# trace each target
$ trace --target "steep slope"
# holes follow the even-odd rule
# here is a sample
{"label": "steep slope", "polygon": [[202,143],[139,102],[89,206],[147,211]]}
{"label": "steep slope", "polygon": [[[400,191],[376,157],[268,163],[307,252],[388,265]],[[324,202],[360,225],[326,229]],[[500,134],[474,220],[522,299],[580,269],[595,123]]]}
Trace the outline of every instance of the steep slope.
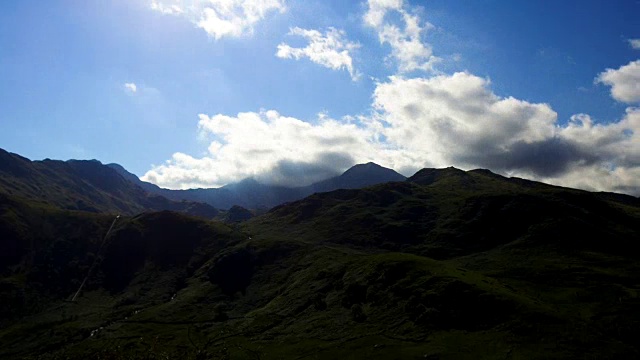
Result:
{"label": "steep slope", "polygon": [[[116,222],[110,237],[105,239],[105,233],[114,220],[112,215],[62,210],[37,204],[31,204],[0,194],[0,300],[4,305],[0,311],[0,340],[3,344],[0,356],[22,358],[30,346],[32,354],[42,353],[51,348],[62,348],[88,336],[89,332],[115,319],[120,319],[141,308],[165,303],[175,293],[186,286],[186,280],[207,261],[209,256],[241,240],[233,230],[220,223],[214,223],[172,212],[147,213],[133,218],[122,217]],[[90,274],[78,303],[67,303],[88,274]]]}
{"label": "steep slope", "polygon": [[228,209],[235,205],[253,209],[267,209],[283,203],[298,200],[317,192],[325,192],[340,189],[350,189],[361,188],[377,184],[395,181],[404,181],[406,178],[391,169],[385,168],[373,163],[354,165],[341,175],[306,186],[298,187],[286,187],[262,184],[252,178],[245,179],[239,182],[226,185],[220,188],[177,190],[163,189],[154,184],[142,181],[136,176],[126,171],[122,166],[115,164],[108,165],[118,172],[124,177],[134,182],[149,192],[161,195],[173,200],[183,200],[204,202],[220,209]]}
{"label": "steep slope", "polygon": [[[319,358],[564,359],[583,358],[614,359],[639,357],[640,351],[635,334],[640,332],[640,267],[635,249],[640,238],[640,208],[632,197],[592,193],[503,177],[486,171],[426,170],[408,181],[322,193],[272,209],[269,213],[233,227],[166,212],[121,219],[102,252],[95,248],[111,217],[77,218],[82,213],[57,211],[61,217],[41,229],[50,229],[36,236],[40,245],[23,247],[18,263],[7,265],[0,281],[3,299],[16,306],[31,299],[18,318],[5,311],[0,333],[0,357],[87,358],[237,358],[244,359]],[[25,224],[24,219],[49,218],[48,210],[8,200],[0,215],[0,227],[7,235],[0,244],[32,244],[27,234],[40,220]],[[89,262],[97,257],[102,259],[91,281],[76,303],[63,302],[75,289],[65,283],[78,284]],[[76,238],[65,235],[65,215],[78,231]],[[29,274],[53,274],[44,282]]]}
{"label": "steep slope", "polygon": [[114,170],[119,174],[125,179],[137,185],[146,191],[150,193],[159,195],[164,196],[168,198],[166,195],[171,193],[171,191],[167,189],[163,189],[156,185],[151,183],[140,180],[140,178],[134,174],[129,172],[125,168],[118,164],[111,163],[105,165]]}
{"label": "steep slope", "polygon": [[32,161],[0,149],[0,192],[64,209],[94,212],[111,212],[127,214],[136,214],[144,211],[161,210],[173,210],[210,218],[216,216],[217,210],[203,203],[171,201],[161,196],[147,193],[145,190],[123,177],[115,171],[96,160],[84,161],[75,160],[59,161],[47,159],[42,161]]}
{"label": "steep slope", "polygon": [[[263,223],[302,229],[312,228],[317,237],[329,242],[406,251],[435,258],[445,258],[494,248],[535,233],[535,238],[542,240],[550,236],[549,243],[568,245],[579,237],[584,245],[590,244],[620,251],[632,249],[635,244],[634,238],[640,225],[634,223],[640,204],[635,197],[620,195],[615,198],[608,195],[552,186],[536,182],[502,177],[486,170],[465,172],[458,169],[448,168],[443,170],[423,169],[403,183],[390,183],[358,190],[340,190],[323,194],[317,194],[293,203],[273,208],[268,215],[260,219]],[[615,242],[600,241],[610,237],[616,238]],[[628,233],[629,228],[636,229]]]}
{"label": "steep slope", "polygon": [[2,306],[0,328],[8,321],[43,308],[52,294],[69,292],[80,283],[76,280],[87,270],[86,262],[80,262],[91,256],[105,231],[114,217],[110,215],[75,211],[67,211],[36,203],[26,203],[22,200],[0,193],[0,283],[2,303],[9,306]]}
{"label": "steep slope", "polygon": [[[629,354],[636,354],[639,349],[630,335],[640,331],[640,283],[637,246],[640,239],[640,202],[631,196],[594,193],[499,176],[486,170],[465,171],[450,169],[423,169],[405,183],[390,183],[359,190],[341,190],[312,196],[297,202],[274,208],[269,213],[246,224],[250,232],[266,237],[276,237],[280,229],[286,229],[290,237],[302,239],[331,248],[347,247],[365,253],[400,253],[440,260],[487,284],[497,281],[493,289],[501,288],[520,298],[517,310],[491,309],[493,316],[516,315],[517,321],[508,320],[498,327],[515,336],[555,338],[546,344],[551,351],[547,357],[569,358],[598,353],[595,357],[615,358],[616,343],[628,347]],[[543,345],[538,339],[528,338],[509,350],[523,358],[545,358],[534,347]],[[423,294],[415,293],[415,303],[420,304],[425,316],[442,316],[442,305]],[[379,289],[378,283],[384,276],[366,279],[359,285],[368,289],[363,296],[370,312],[382,311],[369,296],[371,289]],[[469,334],[463,342],[466,346],[475,346],[476,337]],[[537,315],[528,314],[525,304],[535,304]],[[477,320],[467,314],[470,326]],[[420,286],[407,281],[405,287]]]}

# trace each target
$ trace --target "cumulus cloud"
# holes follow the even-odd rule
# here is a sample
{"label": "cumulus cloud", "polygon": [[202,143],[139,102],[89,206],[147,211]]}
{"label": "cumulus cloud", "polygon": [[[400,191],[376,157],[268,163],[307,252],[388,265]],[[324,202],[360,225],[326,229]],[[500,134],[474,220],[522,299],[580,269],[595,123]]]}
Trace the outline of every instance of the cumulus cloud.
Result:
{"label": "cumulus cloud", "polygon": [[[489,89],[490,81],[465,72],[450,75],[442,75],[429,78],[418,78],[406,79],[399,77],[391,77],[390,81],[378,85],[374,93],[374,108],[378,110],[385,124],[383,131],[387,140],[411,152],[420,154],[436,166],[448,166],[452,164],[464,167],[492,164],[492,168],[506,168],[507,164],[518,163],[508,158],[516,156],[515,152],[517,147],[547,140],[554,136],[554,125],[557,119],[556,113],[546,104],[534,104],[512,98],[500,98]],[[532,164],[520,163],[517,165],[526,168]]]}
{"label": "cumulus cloud", "polygon": [[124,85],[125,91],[126,91],[130,93],[136,93],[137,91],[137,85],[134,83],[125,83]]}
{"label": "cumulus cloud", "polygon": [[330,28],[323,34],[316,30],[309,30],[296,27],[290,30],[289,35],[304,37],[308,41],[308,45],[302,48],[293,47],[283,42],[277,46],[276,56],[285,59],[296,59],[307,58],[315,63],[334,70],[346,69],[351,76],[352,80],[356,81],[359,76],[353,65],[353,61],[351,53],[361,46],[357,43],[346,40],[346,33],[342,30],[338,30],[334,28]]}
{"label": "cumulus cloud", "polygon": [[611,86],[611,95],[615,100],[626,103],[640,103],[640,60],[636,60],[617,69],[608,69],[598,75],[595,82]]}
{"label": "cumulus cloud", "polygon": [[212,187],[219,186],[249,177],[253,177],[265,183],[285,185],[296,185],[307,184],[320,180],[347,168],[357,161],[372,160],[378,146],[372,139],[374,135],[371,130],[356,122],[334,120],[324,115],[320,115],[315,124],[282,115],[275,111],[268,111],[239,113],[235,117],[219,114],[212,116],[201,114],[198,127],[201,134],[212,139],[207,154],[200,159],[178,152],[165,164],[155,167],[144,175],[143,179],[171,188]]}
{"label": "cumulus cloud", "polygon": [[151,9],[167,15],[183,16],[203,30],[210,36],[217,40],[223,37],[237,37],[248,34],[252,34],[254,25],[266,17],[270,12],[277,11],[284,12],[286,8],[283,0],[194,0],[189,2],[180,0],[152,0]]}
{"label": "cumulus cloud", "polygon": [[637,49],[640,50],[640,39],[630,39],[628,40],[630,45],[633,49]]}
{"label": "cumulus cloud", "polygon": [[[418,15],[411,13],[404,4],[402,0],[368,0],[368,8],[363,18],[366,25],[376,30],[381,44],[388,44],[391,48],[391,59],[395,60],[401,73],[405,73],[417,70],[432,71],[434,64],[441,60],[434,55],[431,46],[421,40],[425,32],[434,27],[430,23],[422,21]],[[401,21],[394,22],[387,18],[390,13],[396,13],[400,15]]]}
{"label": "cumulus cloud", "polygon": [[[375,30],[380,42],[390,46],[390,60],[397,64],[398,74],[375,84],[370,113],[336,119],[322,113],[315,119],[299,119],[283,115],[274,110],[210,115],[200,114],[198,124],[199,137],[210,141],[206,153],[194,156],[178,152],[163,164],[154,166],[142,178],[168,188],[217,187],[251,177],[265,183],[289,186],[304,185],[332,176],[357,163],[372,161],[410,176],[420,168],[455,166],[465,169],[487,168],[505,175],[518,176],[560,185],[596,190],[619,191],[640,196],[640,108],[629,107],[619,121],[601,123],[586,114],[576,114],[566,121],[560,120],[549,104],[530,102],[494,93],[489,79],[466,72],[410,77],[408,73],[418,70],[433,72],[433,66],[439,59],[422,37],[432,26],[401,0],[369,0],[363,22]],[[215,38],[245,33],[269,11],[282,10],[284,5],[279,1],[207,0],[188,7],[177,1],[170,7],[165,3],[156,11],[188,17]],[[343,31],[331,28],[324,32],[293,27],[288,34],[306,39],[309,43],[302,48],[280,43],[275,56],[288,59],[308,59],[327,68],[348,70],[352,78],[357,76],[351,52],[360,45],[348,41]],[[616,69],[607,69],[596,77],[595,82],[610,86],[612,97],[618,101],[633,104],[640,102],[640,59]],[[235,31],[212,20],[210,28],[200,23],[206,19],[219,18],[231,10],[235,14],[258,13]],[[261,4],[258,11],[246,4]]]}
{"label": "cumulus cloud", "polygon": [[629,107],[620,121],[608,124],[596,124],[589,115],[581,114],[573,116],[569,124],[559,130],[559,135],[573,144],[579,151],[589,154],[594,161],[578,163],[566,171],[560,176],[553,178],[543,178],[541,179],[562,185],[592,190],[602,190],[623,192],[640,195],[640,177],[634,176],[640,173],[640,108]]}
{"label": "cumulus cloud", "polygon": [[555,184],[556,185],[583,189],[593,191],[603,191],[623,193],[640,196],[640,184],[637,182],[640,177],[640,167],[627,168],[625,167],[611,167],[604,165],[596,165],[592,166],[576,168],[566,173],[563,177],[557,178],[541,178],[540,180]]}
{"label": "cumulus cloud", "polygon": [[575,114],[566,125],[559,125],[556,112],[547,104],[533,103],[509,97],[501,97],[492,92],[490,80],[465,72],[426,78],[390,77],[388,81],[377,84],[373,97],[373,112],[367,116],[333,119],[322,113],[314,123],[282,115],[275,111],[248,112],[230,116],[219,114],[212,116],[201,114],[198,126],[202,136],[212,139],[207,154],[199,158],[178,152],[163,165],[153,167],[142,179],[170,188],[214,187],[252,177],[266,183],[285,185],[303,185],[326,178],[356,163],[373,161],[411,176],[418,168],[456,166],[464,169],[487,168],[508,175],[525,177],[562,185],[595,190],[620,191],[640,195],[640,146],[640,108],[628,108],[624,117],[618,122],[599,124],[586,114]]}
{"label": "cumulus cloud", "polygon": [[[585,114],[574,115],[566,125],[559,125],[556,114],[549,105],[531,103],[510,97],[499,97],[491,91],[489,81],[466,72],[427,78],[405,79],[393,76],[388,83],[379,84],[374,94],[374,105],[384,126],[383,133],[389,142],[411,154],[418,154],[438,167],[453,165],[467,169],[479,167],[492,169],[501,173],[546,181],[551,183],[597,190],[612,190],[640,194],[640,178],[634,179],[631,175],[640,171],[640,109],[628,108],[624,117],[618,122],[599,124]],[[590,176],[597,173],[599,177]]]}
{"label": "cumulus cloud", "polygon": [[180,0],[175,3],[169,3],[165,4],[158,0],[153,0],[151,3],[151,8],[156,11],[169,15],[176,15],[184,13]]}
{"label": "cumulus cloud", "polygon": [[368,0],[368,9],[364,16],[365,23],[373,27],[378,27],[382,25],[384,18],[388,11],[402,11],[403,5],[403,0]]}

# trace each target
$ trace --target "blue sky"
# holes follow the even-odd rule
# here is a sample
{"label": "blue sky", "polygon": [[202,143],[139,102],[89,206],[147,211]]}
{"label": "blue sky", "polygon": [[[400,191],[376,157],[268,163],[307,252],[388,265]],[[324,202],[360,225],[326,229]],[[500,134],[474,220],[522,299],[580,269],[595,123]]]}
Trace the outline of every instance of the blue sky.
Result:
{"label": "blue sky", "polygon": [[359,162],[374,161],[408,175],[422,167],[456,166],[465,169],[485,167],[500,173],[584,188],[640,194],[640,96],[640,16],[640,1],[625,1],[399,1],[172,0],[50,1],[0,1],[0,147],[33,159],[97,158],[105,163],[116,162],[145,179],[172,188],[219,186],[251,176],[266,182],[290,185],[320,180]]}

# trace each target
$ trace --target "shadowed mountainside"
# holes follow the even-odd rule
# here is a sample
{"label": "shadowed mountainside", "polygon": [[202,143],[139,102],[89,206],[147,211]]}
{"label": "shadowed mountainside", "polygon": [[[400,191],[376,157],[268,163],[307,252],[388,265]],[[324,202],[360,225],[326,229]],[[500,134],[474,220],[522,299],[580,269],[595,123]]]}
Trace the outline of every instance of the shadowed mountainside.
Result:
{"label": "shadowed mountainside", "polygon": [[236,205],[225,212],[222,218],[223,221],[229,223],[237,223],[246,221],[256,216],[249,210]]}
{"label": "shadowed mountainside", "polygon": [[63,209],[96,212],[109,212],[133,215],[145,211],[170,210],[210,218],[217,215],[216,209],[204,203],[171,201],[161,196],[149,193],[127,179],[123,178],[119,173],[95,160],[83,161],[77,160],[61,161],[46,159],[42,161],[33,161],[0,149],[0,192],[11,196],[58,207]]}
{"label": "shadowed mountainside", "polygon": [[[121,220],[101,253],[96,247],[113,217],[52,209],[3,196],[0,209],[1,253],[13,248],[15,256],[5,257],[0,285],[3,303],[16,304],[2,314],[0,357],[11,358],[40,355],[44,358],[236,358],[247,359],[306,358],[422,358],[459,359],[637,358],[640,354],[636,336],[640,331],[640,267],[636,250],[640,235],[640,205],[637,198],[620,195],[593,193],[500,176],[485,170],[464,171],[452,169],[424,169],[406,181],[318,194],[279,207],[232,228],[219,222],[201,220],[166,211]],[[103,259],[77,303],[66,303],[94,257]]]}

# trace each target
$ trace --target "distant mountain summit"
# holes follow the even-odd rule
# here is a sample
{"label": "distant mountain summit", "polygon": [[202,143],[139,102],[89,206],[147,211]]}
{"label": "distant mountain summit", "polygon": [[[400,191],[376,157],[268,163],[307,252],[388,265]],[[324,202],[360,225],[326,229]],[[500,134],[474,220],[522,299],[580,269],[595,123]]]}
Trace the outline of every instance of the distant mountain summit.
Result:
{"label": "distant mountain summit", "polygon": [[352,167],[347,170],[342,174],[336,177],[332,178],[310,185],[312,192],[325,192],[340,189],[356,189],[383,183],[397,181],[403,181],[407,178],[391,169],[386,168],[372,162],[364,164],[359,164]]}
{"label": "distant mountain summit", "polygon": [[347,170],[339,177],[343,179],[348,179],[354,181],[370,182],[378,180],[381,181],[401,181],[405,179],[404,176],[391,169],[379,165],[373,162],[369,162],[364,164],[358,164],[353,166]]}
{"label": "distant mountain summit", "polygon": [[238,223],[249,220],[254,217],[253,213],[247,209],[236,205],[235,205],[229,209],[224,216],[223,220],[228,223]]}
{"label": "distant mountain summit", "polygon": [[356,189],[383,183],[397,181],[403,181],[407,178],[391,169],[370,162],[368,163],[355,165],[338,176],[314,183],[308,186],[290,187],[262,184],[253,178],[249,178],[217,188],[180,190],[173,190],[161,188],[154,184],[143,181],[116,163],[107,165],[118,172],[125,178],[130,180],[151,193],[161,195],[173,200],[182,200],[203,202],[221,209],[229,209],[236,205],[250,209],[267,209],[284,203],[301,199],[314,193],[334,191],[340,189]]}
{"label": "distant mountain summit", "polygon": [[115,163],[105,165],[110,168],[119,174],[124,178],[133,183],[139,186],[148,192],[164,196],[167,196],[161,191],[165,189],[163,189],[156,185],[148,182],[143,181],[136,175],[130,172],[120,165]]}
{"label": "distant mountain summit", "polygon": [[16,176],[23,176],[28,175],[29,172],[32,171],[31,167],[30,160],[21,156],[16,154],[10,153],[0,148],[0,173],[9,174]]}
{"label": "distant mountain summit", "polygon": [[[407,179],[407,181],[415,183],[422,185],[429,185],[446,178],[466,179],[471,176],[464,171],[453,167],[449,167],[441,169],[429,168],[425,168],[418,171],[414,175]],[[490,173],[490,171],[486,170]]]}

